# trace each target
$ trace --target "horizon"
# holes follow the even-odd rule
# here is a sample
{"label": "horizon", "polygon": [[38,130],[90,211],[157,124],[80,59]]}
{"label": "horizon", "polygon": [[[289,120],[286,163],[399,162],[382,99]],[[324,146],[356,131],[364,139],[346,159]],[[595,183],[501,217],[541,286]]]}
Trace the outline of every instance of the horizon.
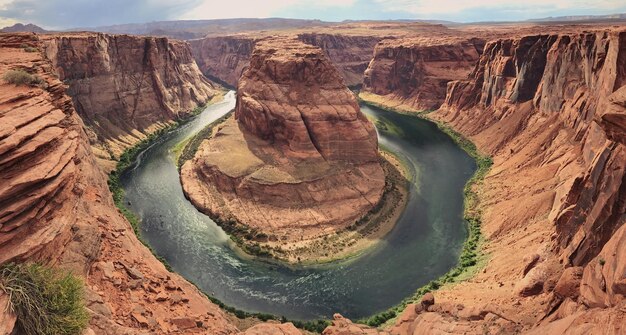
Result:
{"label": "horizon", "polygon": [[216,5],[209,0],[137,0],[129,3],[125,0],[97,1],[69,0],[50,0],[43,3],[36,0],[0,0],[0,27],[11,26],[17,23],[33,24],[48,30],[61,30],[130,24],[144,24],[163,21],[240,19],[281,19],[318,20],[326,22],[363,21],[397,21],[402,20],[425,21],[449,21],[457,23],[502,22],[520,22],[540,19],[573,16],[619,15],[626,12],[626,4],[619,0],[605,0],[597,1],[577,0],[573,1],[559,0],[527,0],[523,6],[510,1],[504,3],[494,0],[481,0],[470,3],[456,0],[440,0],[435,4],[424,1],[390,0],[272,0],[261,3],[249,0],[231,0],[228,7],[222,4]]}

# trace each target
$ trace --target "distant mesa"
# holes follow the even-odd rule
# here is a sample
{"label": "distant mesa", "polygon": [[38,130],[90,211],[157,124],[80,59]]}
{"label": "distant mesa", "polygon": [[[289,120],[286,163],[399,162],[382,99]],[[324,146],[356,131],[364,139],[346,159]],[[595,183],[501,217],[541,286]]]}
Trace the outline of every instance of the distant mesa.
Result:
{"label": "distant mesa", "polygon": [[27,32],[44,33],[50,32],[36,25],[32,24],[27,24],[17,23],[12,26],[5,27],[1,29],[0,28],[0,32],[5,33]]}

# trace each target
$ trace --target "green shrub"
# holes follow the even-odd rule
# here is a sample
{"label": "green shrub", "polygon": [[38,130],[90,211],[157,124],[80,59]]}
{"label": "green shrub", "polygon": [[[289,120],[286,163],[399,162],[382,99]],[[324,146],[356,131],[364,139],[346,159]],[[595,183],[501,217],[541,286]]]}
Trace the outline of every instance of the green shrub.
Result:
{"label": "green shrub", "polygon": [[25,51],[31,53],[40,51],[37,48],[29,46],[27,46],[23,48]]}
{"label": "green shrub", "polygon": [[0,289],[8,295],[10,303],[9,309],[17,316],[17,323],[18,333],[29,335],[68,335],[79,334],[87,325],[89,317],[83,303],[83,282],[75,276],[69,273],[65,273],[58,270],[31,263],[32,264],[10,264],[0,267]]}
{"label": "green shrub", "polygon": [[13,84],[17,86],[23,85],[32,86],[44,86],[45,82],[42,78],[36,75],[29,74],[29,73],[23,70],[10,70],[3,75],[3,80],[9,84]]}

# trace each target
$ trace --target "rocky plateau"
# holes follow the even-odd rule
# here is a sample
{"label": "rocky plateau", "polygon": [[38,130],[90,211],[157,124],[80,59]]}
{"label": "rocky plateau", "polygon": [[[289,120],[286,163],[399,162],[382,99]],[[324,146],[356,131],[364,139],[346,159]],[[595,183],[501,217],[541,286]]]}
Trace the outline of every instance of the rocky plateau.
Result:
{"label": "rocky plateau", "polygon": [[237,103],[234,116],[217,129],[212,137],[201,144],[194,158],[181,167],[181,177],[185,193],[198,208],[224,222],[233,220],[269,240],[294,242],[321,237],[345,228],[361,218],[380,201],[385,185],[385,175],[379,161],[377,138],[375,128],[360,111],[353,93],[347,89],[340,74],[320,49],[293,39],[280,38],[257,42],[248,67],[239,81]]}

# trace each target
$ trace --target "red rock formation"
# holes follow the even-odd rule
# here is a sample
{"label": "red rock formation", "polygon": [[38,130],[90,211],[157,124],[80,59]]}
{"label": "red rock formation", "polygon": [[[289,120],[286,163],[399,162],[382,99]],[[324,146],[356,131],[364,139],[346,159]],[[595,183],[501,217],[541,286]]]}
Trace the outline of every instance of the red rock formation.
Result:
{"label": "red rock formation", "polygon": [[[486,47],[484,56],[472,75],[475,81],[451,83],[449,98],[441,112],[443,120],[449,120],[467,133],[480,139],[476,134],[488,128],[498,127],[507,134],[497,139],[491,134],[487,150],[497,154],[515,137],[540,127],[541,123],[555,125],[546,139],[547,143],[532,154],[537,155],[552,151],[562,151],[564,147],[571,150],[571,156],[558,163],[562,166],[549,219],[556,225],[557,241],[567,261],[573,265],[583,265],[596,255],[621,224],[625,206],[619,195],[624,193],[624,149],[622,143],[613,141],[611,137],[619,139],[624,129],[607,120],[624,112],[619,89],[624,85],[622,52],[624,33],[599,32],[580,35],[539,35],[493,42]],[[506,116],[524,108],[528,109],[512,130],[505,128]],[[472,123],[467,122],[470,115],[462,110],[469,110],[475,106],[486,111],[471,115]],[[538,115],[551,120],[537,121]],[[528,163],[541,166],[541,161]]]}
{"label": "red rock formation", "polygon": [[[93,33],[81,33],[79,34],[47,35],[44,42],[46,54],[55,67],[60,79],[69,85],[68,94],[73,98],[77,111],[89,128],[99,158],[106,160],[117,157],[127,148],[145,138],[147,134],[165,126],[196,107],[206,102],[218,93],[216,86],[202,76],[192,56],[189,46],[184,42],[162,38],[99,34]],[[110,169],[112,163],[105,164]]]}
{"label": "red rock formation", "polygon": [[373,126],[360,111],[359,107],[351,92],[347,89],[339,73],[327,59],[319,53],[320,49],[290,40],[276,40],[269,42],[259,43],[251,59],[250,69],[240,79],[235,115],[241,125],[249,132],[276,145],[286,145],[289,149],[285,154],[320,156],[327,161],[341,161],[349,163],[360,163],[376,161],[378,157],[376,132]]}
{"label": "red rock formation", "polygon": [[363,83],[363,91],[382,96],[384,100],[416,110],[435,110],[445,101],[447,83],[453,80],[463,79],[468,75],[481,53],[485,42],[478,38],[464,38],[445,36],[432,38],[432,37],[389,39],[382,41],[376,45],[373,58],[365,72]]}
{"label": "red rock formation", "polygon": [[57,259],[63,250],[60,246],[67,244],[71,239],[70,229],[77,219],[72,211],[75,205],[67,199],[73,199],[84,191],[76,174],[84,160],[91,154],[82,141],[82,130],[80,120],[73,112],[71,100],[65,95],[62,83],[54,79],[48,63],[37,53],[26,54],[14,44],[23,43],[38,47],[40,42],[33,34],[4,35],[0,41],[3,53],[2,73],[14,69],[22,69],[41,76],[49,82],[47,89],[14,86],[3,82],[1,92],[0,155],[1,174],[0,195],[0,263],[16,260],[33,259]]}
{"label": "red rock formation", "polygon": [[209,37],[201,39],[191,40],[189,42],[193,51],[193,55],[201,71],[210,78],[217,78],[221,81],[232,87],[236,87],[239,79],[248,65],[250,56],[258,38],[245,36],[236,36],[213,37]]}
{"label": "red rock formation", "polygon": [[270,323],[262,323],[254,326],[246,330],[242,335],[273,335],[277,334],[286,335],[301,335],[302,333],[291,323],[280,324]]}
{"label": "red rock formation", "polygon": [[[234,35],[232,36],[209,37],[189,41],[191,45],[195,59],[202,72],[210,78],[223,81],[230,86],[236,87],[239,79],[248,66],[254,45],[267,37],[250,35]],[[352,86],[362,84],[363,74],[371,58],[374,47],[378,41],[382,39],[382,36],[355,36],[343,34],[315,33],[304,33],[296,35],[298,39],[305,43],[319,47],[324,51],[330,60],[340,71],[347,85]]]}
{"label": "red rock formation", "polygon": [[[437,293],[439,303],[429,308],[429,312],[402,317],[397,326],[422,332],[482,333],[485,328],[506,331],[530,329],[543,320],[533,332],[540,334],[583,333],[593,330],[599,333],[623,333],[624,301],[623,279],[626,274],[623,245],[626,190],[626,159],[623,139],[625,128],[622,119],[626,109],[623,92],[626,81],[626,33],[623,29],[580,32],[574,32],[549,35],[535,35],[498,40],[488,43],[477,65],[467,80],[449,83],[445,104],[432,116],[449,124],[475,142],[481,150],[494,156],[494,165],[480,192],[483,211],[483,232],[489,242],[484,246],[492,256],[484,271],[468,282]],[[563,273],[564,267],[579,266],[584,268],[582,279]],[[538,250],[541,256],[527,270],[523,257]],[[513,287],[534,297],[520,299]],[[577,280],[581,280],[580,299],[576,300]],[[455,313],[453,306],[461,302],[465,307]],[[513,302],[516,313],[507,312]],[[484,304],[485,299],[494,303],[492,307]]]}
{"label": "red rock formation", "polygon": [[376,130],[360,111],[354,95],[346,88],[341,76],[319,49],[291,39],[274,39],[257,43],[249,68],[239,82],[235,120],[228,121],[210,140],[203,142],[194,159],[185,163],[181,170],[184,190],[194,204],[204,211],[225,219],[234,219],[243,224],[280,240],[293,241],[310,238],[346,227],[362,216],[379,201],[386,180],[378,159]]}
{"label": "red rock formation", "polygon": [[[105,175],[96,164],[83,123],[55,72],[55,68],[42,52],[26,52],[21,45],[25,44],[43,50],[45,42],[40,41],[38,36],[30,34],[2,34],[0,38],[0,76],[10,69],[21,69],[40,76],[46,83],[45,88],[9,85],[0,82],[0,204],[0,264],[12,261],[34,261],[61,267],[85,277],[87,293],[84,297],[92,320],[86,334],[143,334],[147,332],[162,334],[175,332],[221,334],[240,334],[239,330],[227,320],[227,316],[194,286],[176,274],[169,272],[136,237],[130,225],[114,206]],[[6,309],[7,297],[0,292],[0,334],[11,334],[15,323],[15,317]],[[289,330],[289,326],[269,325],[263,329],[281,328]]]}
{"label": "red rock formation", "polygon": [[339,314],[335,314],[333,317],[332,325],[328,327],[323,331],[322,335],[385,335],[389,335],[390,333],[386,331],[379,331],[366,326],[360,325],[355,323]]}
{"label": "red rock formation", "polygon": [[346,84],[350,87],[362,84],[364,73],[370,63],[375,45],[381,40],[389,37],[381,36],[340,34],[322,33],[302,33],[297,36],[298,39],[305,43],[321,48],[326,54],[330,60],[337,68],[341,72]]}

